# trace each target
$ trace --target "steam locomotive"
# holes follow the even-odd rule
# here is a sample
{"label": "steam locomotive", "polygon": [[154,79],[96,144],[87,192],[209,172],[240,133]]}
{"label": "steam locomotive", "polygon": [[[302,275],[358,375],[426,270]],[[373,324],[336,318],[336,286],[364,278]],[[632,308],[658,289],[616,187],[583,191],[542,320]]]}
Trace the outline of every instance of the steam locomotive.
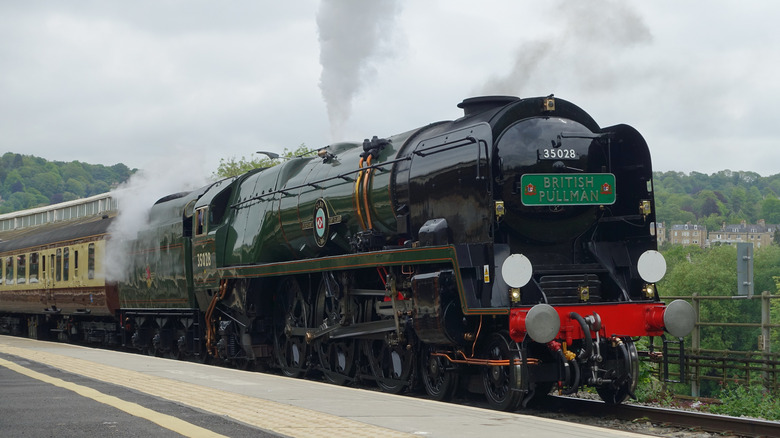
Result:
{"label": "steam locomotive", "polygon": [[[97,222],[99,231],[66,234],[62,229],[49,238],[27,243],[0,242],[4,279],[33,272],[46,281],[4,282],[0,287],[0,325],[40,337],[56,333],[59,337],[131,346],[152,354],[225,361],[244,367],[273,367],[290,377],[316,374],[337,385],[370,380],[383,390],[398,393],[420,386],[434,399],[449,399],[459,387],[484,393],[493,408],[510,411],[556,389],[568,394],[592,386],[606,402],[621,403],[633,394],[638,378],[638,353],[633,339],[644,336],[684,337],[694,328],[694,309],[685,300],[663,305],[654,284],[666,273],[663,257],[657,252],[651,161],[646,141],[627,124],[601,128],[582,108],[552,96],[521,99],[507,96],[474,97],[460,102],[464,116],[385,138],[375,136],[360,143],[336,143],[269,168],[255,170],[196,190],[166,196],[151,207],[148,222],[134,239],[106,243],[109,218]],[[85,284],[62,286],[64,272],[89,253],[91,270],[100,270],[103,253],[107,259],[127,258],[126,277],[115,283],[105,282],[88,295]],[[85,246],[74,255],[74,246],[99,244],[98,257]],[[59,246],[69,247],[70,262],[62,262]]]}

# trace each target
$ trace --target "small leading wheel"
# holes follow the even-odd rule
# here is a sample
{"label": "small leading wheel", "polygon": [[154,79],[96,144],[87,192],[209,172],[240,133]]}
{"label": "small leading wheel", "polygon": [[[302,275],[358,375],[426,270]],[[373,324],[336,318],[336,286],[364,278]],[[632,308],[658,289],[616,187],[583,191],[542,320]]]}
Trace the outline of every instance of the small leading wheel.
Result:
{"label": "small leading wheel", "polygon": [[298,282],[295,278],[287,277],[282,283],[275,297],[274,310],[274,357],[283,374],[289,377],[301,377],[305,372],[306,363],[308,354],[308,346],[303,336],[295,335],[292,331],[297,328],[304,328],[308,327],[310,312],[309,305],[306,300]]}
{"label": "small leading wheel", "polygon": [[522,400],[523,392],[516,390],[515,364],[511,364],[518,355],[510,349],[510,345],[514,344],[505,333],[494,333],[489,339],[485,347],[485,358],[492,361],[509,361],[509,365],[489,365],[484,368],[482,374],[486,398],[491,407],[498,410],[507,411],[516,409]]}
{"label": "small leading wheel", "polygon": [[633,341],[629,338],[621,338],[621,342],[614,347],[603,344],[601,350],[605,360],[603,368],[608,370],[607,378],[612,382],[596,387],[596,391],[605,403],[618,404],[625,402],[629,397],[633,395],[637,385],[639,368],[637,351]]}
{"label": "small leading wheel", "polygon": [[459,376],[454,367],[447,358],[441,356],[433,355],[434,351],[434,347],[426,345],[422,349],[420,364],[420,370],[421,378],[427,394],[433,399],[439,401],[447,401],[451,399],[458,386]]}

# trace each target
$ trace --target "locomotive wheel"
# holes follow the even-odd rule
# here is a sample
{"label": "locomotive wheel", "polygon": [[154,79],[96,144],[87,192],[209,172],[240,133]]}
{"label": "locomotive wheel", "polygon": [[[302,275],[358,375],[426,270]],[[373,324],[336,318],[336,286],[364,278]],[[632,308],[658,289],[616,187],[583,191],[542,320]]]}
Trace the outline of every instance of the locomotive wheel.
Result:
{"label": "locomotive wheel", "polygon": [[351,381],[355,373],[355,364],[356,360],[355,353],[355,340],[347,340],[349,341],[331,342],[322,342],[318,344],[318,354],[324,377],[326,381],[339,385],[343,385]]}
{"label": "locomotive wheel", "polygon": [[[317,355],[325,380],[331,383],[342,385],[347,383],[354,377],[356,368],[356,341],[352,339],[344,339],[332,340],[322,339],[316,343]],[[327,280],[324,276],[319,287],[315,309],[315,324],[321,323],[330,327],[343,323],[341,314],[347,314],[349,323],[354,323],[355,317],[348,317],[351,313],[348,309],[345,313],[343,307],[342,294],[339,286],[334,279]],[[357,311],[357,305],[353,303],[352,310]],[[330,289],[325,282],[330,280]]]}
{"label": "locomotive wheel", "polygon": [[431,355],[435,348],[426,345],[422,349],[420,364],[420,375],[427,394],[433,399],[439,401],[447,401],[451,399],[458,387],[459,377],[458,373],[453,369],[453,365],[445,358]]}
{"label": "locomotive wheel", "polygon": [[162,357],[163,355],[160,345],[162,336],[159,329],[155,329],[154,333],[149,341],[148,345],[144,349],[144,351],[147,355],[155,357]]}
{"label": "locomotive wheel", "polygon": [[254,369],[256,364],[255,360],[251,360],[245,357],[241,358],[237,358],[232,360],[232,364],[236,369],[246,371],[250,371]]}
{"label": "locomotive wheel", "polygon": [[[497,366],[485,366],[482,372],[485,393],[488,403],[495,409],[505,411],[513,410],[517,408],[522,400],[523,393],[514,389],[516,386],[514,369],[515,365]],[[512,342],[505,333],[494,333],[489,339],[485,349],[485,358],[491,360],[511,360],[517,357],[517,354],[512,352],[510,348]]]}
{"label": "locomotive wheel", "polygon": [[165,353],[165,357],[174,360],[181,360],[182,358],[182,353],[177,349],[179,348],[174,348]]}
{"label": "locomotive wheel", "polygon": [[290,277],[283,280],[275,297],[274,310],[274,355],[282,373],[289,377],[300,377],[305,373],[308,354],[308,346],[303,336],[294,336],[289,333],[292,328],[307,328],[311,311],[298,282],[295,278]]}
{"label": "locomotive wheel", "polygon": [[366,343],[366,355],[368,356],[371,369],[378,386],[382,391],[394,394],[399,394],[405,391],[409,387],[412,375],[412,371],[415,365],[415,355],[414,348],[405,342],[399,342],[395,345],[390,345],[386,340],[375,340]]}
{"label": "locomotive wheel", "polygon": [[605,366],[609,371],[608,378],[614,382],[596,387],[597,392],[604,402],[612,404],[619,404],[625,402],[629,397],[633,395],[637,385],[639,365],[638,362],[638,353],[633,341],[629,338],[622,338],[623,344],[622,346],[604,348],[603,345],[601,350],[605,357]]}
{"label": "locomotive wheel", "polygon": [[168,351],[166,355],[169,358],[175,360],[183,360],[185,353],[181,351],[180,345],[180,341],[184,336],[184,331],[177,331],[174,337],[176,341]]}

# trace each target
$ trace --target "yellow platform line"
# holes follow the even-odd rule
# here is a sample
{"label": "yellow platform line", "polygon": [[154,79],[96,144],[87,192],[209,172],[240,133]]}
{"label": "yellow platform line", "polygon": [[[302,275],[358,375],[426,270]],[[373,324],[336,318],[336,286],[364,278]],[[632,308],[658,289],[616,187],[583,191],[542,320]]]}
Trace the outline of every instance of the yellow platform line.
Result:
{"label": "yellow platform line", "polygon": [[0,358],[0,366],[37,380],[74,392],[82,396],[125,412],[136,417],[143,418],[160,426],[187,437],[210,437],[217,438],[225,436],[187,422],[173,416],[159,413],[135,403],[130,402],[105,394],[94,389],[43,374],[26,368]]}
{"label": "yellow platform line", "polygon": [[304,408],[252,397],[175,380],[154,376],[57,354],[20,348],[0,343],[0,352],[48,365],[61,370],[100,381],[117,385],[214,414],[228,417],[245,424],[284,435],[298,438],[365,437],[369,436],[378,438],[411,437],[416,435],[394,430]]}

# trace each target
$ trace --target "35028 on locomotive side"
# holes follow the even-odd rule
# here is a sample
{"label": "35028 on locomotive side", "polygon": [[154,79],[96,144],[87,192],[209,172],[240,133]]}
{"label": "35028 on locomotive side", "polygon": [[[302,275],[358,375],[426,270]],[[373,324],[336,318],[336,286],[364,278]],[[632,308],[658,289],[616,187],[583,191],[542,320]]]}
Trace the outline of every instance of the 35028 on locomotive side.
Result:
{"label": "35028 on locomotive side", "polygon": [[654,284],[664,276],[665,262],[657,251],[651,158],[643,136],[626,124],[603,128],[575,104],[550,96],[524,99],[491,95],[462,101],[463,118],[432,124],[397,135],[329,145],[305,156],[161,199],[152,208],[147,228],[120,247],[130,258],[126,278],[117,284],[119,307],[116,311],[117,341],[156,354],[216,358],[242,365],[261,364],[295,377],[316,372],[329,382],[374,381],[382,390],[398,393],[420,385],[435,399],[448,399],[459,386],[483,392],[493,408],[513,409],[555,389],[568,394],[590,385],[609,403],[621,403],[631,396],[638,381],[638,355],[633,338],[644,336],[687,336],[694,324],[693,308],[684,301],[662,304]]}

